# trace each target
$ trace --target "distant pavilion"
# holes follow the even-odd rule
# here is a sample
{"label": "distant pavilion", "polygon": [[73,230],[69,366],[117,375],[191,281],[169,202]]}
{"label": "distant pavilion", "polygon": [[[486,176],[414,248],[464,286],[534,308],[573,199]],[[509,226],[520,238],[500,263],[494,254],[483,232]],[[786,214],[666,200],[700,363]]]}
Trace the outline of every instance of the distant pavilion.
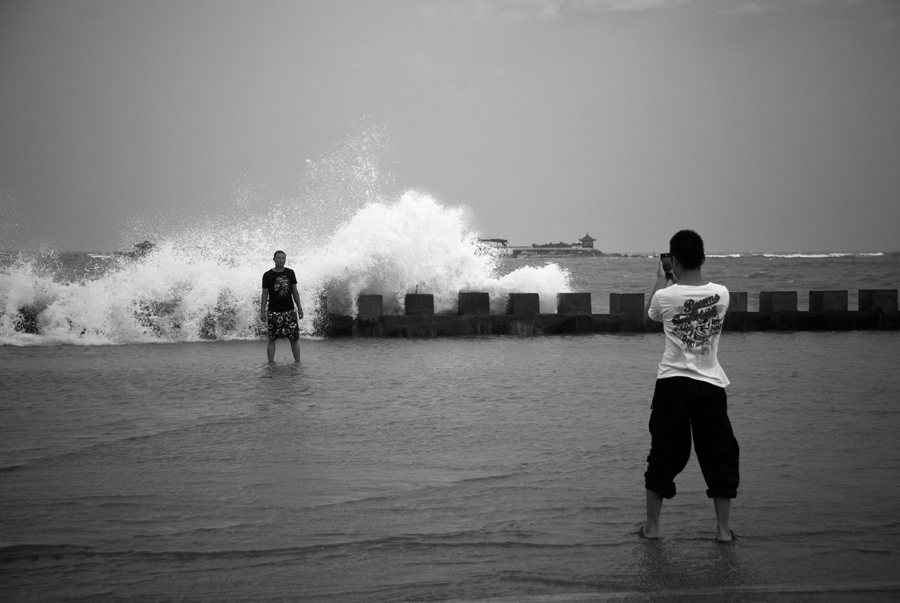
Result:
{"label": "distant pavilion", "polygon": [[588,234],[587,234],[579,240],[583,248],[594,248],[594,242],[596,239],[592,237]]}

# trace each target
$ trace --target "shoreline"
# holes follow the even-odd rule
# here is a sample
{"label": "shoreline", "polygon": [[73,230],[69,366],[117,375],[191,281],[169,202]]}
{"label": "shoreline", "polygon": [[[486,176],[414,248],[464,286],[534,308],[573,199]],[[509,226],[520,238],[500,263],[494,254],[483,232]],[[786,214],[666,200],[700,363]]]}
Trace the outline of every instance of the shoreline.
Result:
{"label": "shoreline", "polygon": [[[809,251],[724,251],[718,250],[705,253],[707,258],[774,257],[780,258],[819,259],[850,257],[881,257],[891,255],[900,255],[900,250]],[[528,246],[510,246],[500,251],[507,251],[502,256],[511,257],[526,254],[533,257],[546,256],[564,257],[569,256],[628,258],[651,258],[659,255],[659,251],[651,252],[641,251],[607,252],[591,248],[536,248]],[[0,257],[10,258],[22,254],[37,257],[57,255],[92,256],[100,258],[123,257],[141,257],[152,253],[143,253],[132,250],[66,250],[0,249]]]}

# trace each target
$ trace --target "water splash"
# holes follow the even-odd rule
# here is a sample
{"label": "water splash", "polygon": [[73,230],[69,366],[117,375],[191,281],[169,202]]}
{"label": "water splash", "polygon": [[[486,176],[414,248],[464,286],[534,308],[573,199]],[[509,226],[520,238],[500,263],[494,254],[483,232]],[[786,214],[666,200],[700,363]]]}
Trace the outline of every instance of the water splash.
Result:
{"label": "water splash", "polygon": [[[258,309],[261,274],[272,266],[273,243],[230,225],[223,231],[196,232],[194,237],[162,242],[146,256],[107,258],[103,270],[72,274],[72,258],[18,256],[0,271],[0,343],[21,345],[59,343],[96,345],[111,343],[193,341],[207,339],[250,339],[259,337]],[[444,207],[430,196],[410,190],[393,202],[372,203],[362,208],[321,246],[279,245],[288,251],[288,263],[298,275],[298,286],[307,316],[301,323],[307,336],[313,334],[318,299],[324,293],[329,313],[355,315],[358,294],[382,294],[386,313],[402,313],[405,293],[417,292],[434,294],[436,312],[455,312],[459,290],[487,291],[492,299],[492,312],[502,312],[509,292],[536,292],[541,295],[543,312],[552,312],[556,293],[569,291],[569,273],[552,264],[542,267],[526,266],[504,276],[497,276],[499,257],[478,242],[477,234],[468,227],[466,209]]]}
{"label": "water splash", "polygon": [[507,293],[519,291],[538,292],[546,304],[541,311],[552,312],[557,293],[569,291],[569,274],[555,265],[539,268],[525,267],[503,277],[496,276],[500,259],[495,250],[479,244],[476,233],[469,228],[466,209],[444,207],[427,194],[408,190],[393,204],[374,203],[365,207],[337,231],[327,245],[303,259],[303,275],[297,278],[312,288],[321,288],[327,298],[329,311],[355,316],[357,296],[364,293],[382,295],[385,313],[402,314],[405,294],[415,292],[433,294],[436,313],[456,312],[459,291],[486,291],[491,295],[493,312],[503,312]]}
{"label": "water splash", "polygon": [[413,191],[391,194],[393,183],[377,157],[383,132],[376,129],[340,147],[337,152],[312,163],[298,198],[288,199],[252,193],[251,186],[243,186],[230,208],[204,222],[162,235],[149,254],[100,257],[96,254],[22,253],[0,258],[0,345],[76,344],[80,345],[260,338],[262,331],[258,316],[262,273],[271,268],[274,249],[287,251],[289,267],[295,269],[305,315],[300,328],[311,337],[323,312],[355,316],[358,294],[382,294],[385,313],[402,313],[405,293],[433,293],[436,313],[455,312],[459,290],[488,291],[494,313],[503,313],[508,292],[538,292],[541,297],[541,312],[555,312],[556,293],[570,291],[570,273],[553,264],[542,267],[527,266],[499,277],[500,255],[479,243],[466,208],[444,206],[427,194]]}

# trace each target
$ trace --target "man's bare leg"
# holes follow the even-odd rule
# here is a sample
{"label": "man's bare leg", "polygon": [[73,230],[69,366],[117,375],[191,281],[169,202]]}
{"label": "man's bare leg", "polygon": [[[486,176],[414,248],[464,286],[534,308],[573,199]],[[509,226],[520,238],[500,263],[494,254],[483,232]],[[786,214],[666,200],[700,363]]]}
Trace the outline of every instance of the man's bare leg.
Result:
{"label": "man's bare leg", "polygon": [[663,497],[654,491],[646,488],[646,522],[643,528],[643,533],[646,538],[659,538],[659,522],[663,501]]}
{"label": "man's bare leg", "polygon": [[290,341],[291,349],[295,362],[300,362],[300,350],[298,341]]}
{"label": "man's bare leg", "polygon": [[269,339],[267,347],[267,354],[269,363],[274,363],[274,360],[276,348],[276,339]]}
{"label": "man's bare leg", "polygon": [[720,542],[729,542],[733,538],[729,523],[730,509],[730,505],[731,499],[722,497],[713,497],[717,522],[717,533],[716,540]]}

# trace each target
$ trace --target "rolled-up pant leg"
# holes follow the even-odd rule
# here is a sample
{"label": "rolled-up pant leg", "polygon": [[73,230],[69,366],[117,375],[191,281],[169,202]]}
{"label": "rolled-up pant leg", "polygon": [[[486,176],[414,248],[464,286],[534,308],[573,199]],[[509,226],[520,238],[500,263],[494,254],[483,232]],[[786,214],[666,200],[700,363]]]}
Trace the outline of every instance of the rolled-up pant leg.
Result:
{"label": "rolled-up pant leg", "polygon": [[693,382],[696,392],[691,419],[694,445],[700,467],[708,488],[707,497],[736,498],[739,481],[739,446],[734,434],[727,412],[727,396],[724,389],[704,382]]}
{"label": "rolled-up pant leg", "polygon": [[647,469],[645,473],[645,487],[667,499],[674,497],[676,493],[674,479],[685,467],[690,457],[691,447],[691,428],[688,404],[689,400],[685,382],[691,379],[675,377],[657,380],[655,388],[649,425],[651,436],[651,449],[647,459]]}

